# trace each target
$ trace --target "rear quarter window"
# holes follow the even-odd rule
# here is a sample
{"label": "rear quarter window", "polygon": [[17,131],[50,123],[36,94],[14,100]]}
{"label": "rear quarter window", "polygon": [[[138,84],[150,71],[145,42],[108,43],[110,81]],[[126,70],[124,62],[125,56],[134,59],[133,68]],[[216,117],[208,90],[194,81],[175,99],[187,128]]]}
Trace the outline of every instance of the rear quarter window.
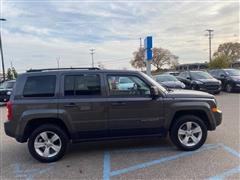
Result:
{"label": "rear quarter window", "polygon": [[56,80],[56,76],[54,75],[50,75],[46,76],[36,76],[28,77],[25,84],[23,92],[23,96],[26,97],[53,97],[55,94]]}

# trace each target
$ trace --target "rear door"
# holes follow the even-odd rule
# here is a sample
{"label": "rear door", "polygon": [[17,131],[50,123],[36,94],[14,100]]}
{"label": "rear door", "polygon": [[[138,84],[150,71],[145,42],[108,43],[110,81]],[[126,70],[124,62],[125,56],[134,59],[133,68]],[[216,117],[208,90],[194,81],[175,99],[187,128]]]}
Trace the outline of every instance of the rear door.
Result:
{"label": "rear door", "polygon": [[108,120],[109,118],[108,126],[110,130],[110,136],[129,136],[136,135],[157,134],[161,134],[161,129],[163,125],[163,110],[161,97],[157,100],[153,100],[150,94],[150,85],[145,82],[141,77],[136,75],[116,74],[106,74],[107,85],[108,89],[108,99],[107,103],[108,113]]}
{"label": "rear door", "polygon": [[107,136],[107,120],[106,107],[105,100],[106,102],[105,93],[102,84],[103,81],[101,73],[90,73],[81,72],[77,73],[66,73],[61,76],[61,93],[59,101],[59,114],[69,120],[77,136],[82,139],[93,138],[101,138]]}

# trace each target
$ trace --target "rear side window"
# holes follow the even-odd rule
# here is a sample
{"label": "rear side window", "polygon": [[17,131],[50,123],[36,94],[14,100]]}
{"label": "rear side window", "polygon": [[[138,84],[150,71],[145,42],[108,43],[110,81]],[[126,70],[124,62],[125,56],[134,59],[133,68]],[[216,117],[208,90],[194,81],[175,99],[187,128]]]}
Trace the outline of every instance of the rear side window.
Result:
{"label": "rear side window", "polygon": [[48,75],[50,76],[36,76],[28,77],[24,88],[23,95],[25,97],[50,97],[54,96],[55,92],[56,80],[56,76],[52,75]]}
{"label": "rear side window", "polygon": [[74,96],[91,95],[101,95],[101,90],[100,77],[97,75],[67,75],[66,77],[65,75],[64,86],[64,95],[67,96]]}

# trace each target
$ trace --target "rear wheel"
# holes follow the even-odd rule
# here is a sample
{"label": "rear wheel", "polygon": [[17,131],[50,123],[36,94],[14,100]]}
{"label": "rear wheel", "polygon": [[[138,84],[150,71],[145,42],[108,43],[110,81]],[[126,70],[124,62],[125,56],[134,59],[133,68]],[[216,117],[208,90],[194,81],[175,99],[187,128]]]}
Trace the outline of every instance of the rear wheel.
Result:
{"label": "rear wheel", "polygon": [[63,157],[67,148],[68,142],[68,138],[66,134],[62,129],[57,126],[51,124],[47,124],[41,126],[34,130],[32,134],[30,135],[28,143],[28,147],[29,151],[33,157],[41,162],[53,162],[58,160]]}
{"label": "rear wheel", "polygon": [[191,115],[187,115],[181,117],[175,121],[171,128],[170,133],[170,137],[173,143],[179,148],[183,150],[189,151],[198,149],[199,148],[203,145],[207,137],[207,128],[203,121],[198,117]]}

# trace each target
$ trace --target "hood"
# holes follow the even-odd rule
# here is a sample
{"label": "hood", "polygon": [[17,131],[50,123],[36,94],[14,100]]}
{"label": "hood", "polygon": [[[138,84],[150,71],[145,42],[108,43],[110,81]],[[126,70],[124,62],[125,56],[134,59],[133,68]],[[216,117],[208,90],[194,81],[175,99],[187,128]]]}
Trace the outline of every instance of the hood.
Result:
{"label": "hood", "polygon": [[214,96],[208,93],[206,93],[201,91],[187,90],[180,89],[176,90],[173,90],[168,92],[166,96],[172,98],[209,98],[214,99]]}
{"label": "hood", "polygon": [[240,76],[230,76],[231,78],[232,79],[236,81],[240,82]]}
{"label": "hood", "polygon": [[180,87],[180,89],[183,85],[183,83],[179,81],[164,81],[166,82],[161,82],[161,85],[165,86],[163,87],[173,88]]}

